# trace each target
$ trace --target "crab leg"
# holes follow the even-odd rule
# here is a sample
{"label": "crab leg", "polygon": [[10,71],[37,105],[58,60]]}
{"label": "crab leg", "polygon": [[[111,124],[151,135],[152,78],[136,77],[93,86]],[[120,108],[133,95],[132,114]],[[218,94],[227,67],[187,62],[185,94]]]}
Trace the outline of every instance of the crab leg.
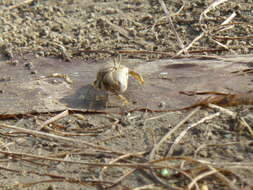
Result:
{"label": "crab leg", "polygon": [[116,95],[123,101],[123,105],[125,105],[129,104],[128,100],[122,95]]}

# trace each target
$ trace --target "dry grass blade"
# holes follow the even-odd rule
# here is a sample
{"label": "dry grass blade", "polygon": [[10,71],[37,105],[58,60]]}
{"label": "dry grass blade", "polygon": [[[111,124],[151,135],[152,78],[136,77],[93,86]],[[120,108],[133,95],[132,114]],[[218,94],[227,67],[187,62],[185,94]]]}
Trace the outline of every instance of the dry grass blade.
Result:
{"label": "dry grass blade", "polygon": [[216,144],[203,144],[198,147],[195,151],[194,154],[194,158],[196,158],[198,153],[201,149],[203,149],[207,147],[221,147],[235,145],[240,143],[238,142],[228,142],[230,143]]}
{"label": "dry grass blade", "polygon": [[[67,177],[59,175],[57,175],[49,173],[42,173],[34,171],[26,171],[27,174],[34,174],[38,176],[43,176],[52,178],[52,180],[40,181],[28,183],[18,183],[14,185],[13,184],[13,188],[15,188],[19,187],[19,188],[23,187],[27,187],[41,183],[49,182],[57,182],[58,179],[61,182],[66,182],[78,184],[84,185],[105,184],[111,184],[111,182],[102,181],[90,180],[84,180],[80,181],[80,179],[70,178],[72,177]],[[4,170],[9,172],[23,174],[24,171],[20,170],[16,170],[5,167],[0,167],[0,170]]]}
{"label": "dry grass blade", "polygon": [[168,20],[172,29],[172,30],[174,33],[176,37],[181,49],[183,49],[183,53],[184,51],[186,55],[189,55],[187,51],[187,49],[185,49],[184,45],[175,28],[172,20],[170,16],[170,14],[163,0],[159,0],[159,2],[162,8],[165,13]]}
{"label": "dry grass blade", "polygon": [[231,190],[236,190],[240,189],[233,184],[222,174],[217,170],[216,169],[212,167],[207,165],[209,167],[210,171],[209,171],[202,173],[194,178],[194,179],[188,186],[188,188],[189,190],[192,189],[194,184],[198,181],[204,178],[214,174],[224,181],[227,185],[228,184]]}
{"label": "dry grass blade", "polygon": [[110,182],[98,181],[89,181],[85,182],[78,179],[54,179],[50,180],[44,180],[28,183],[19,183],[15,185],[14,184],[14,188],[27,188],[38,184],[45,183],[49,183],[62,182],[66,182],[74,184],[80,184],[78,185],[88,186],[100,184],[110,184]]}
{"label": "dry grass blade", "polygon": [[[70,160],[62,159],[36,155],[23,153],[13,152],[1,151],[0,149],[0,154],[3,154],[15,157],[16,159],[19,158],[23,159],[26,158],[32,158],[40,160],[44,160],[61,162],[66,163],[74,164],[78,164],[90,166],[95,167],[106,167],[104,166],[113,167],[124,167],[128,168],[145,169],[162,169],[165,167],[161,165],[155,165],[152,163],[129,163],[131,164],[125,163],[119,163],[107,164],[99,162],[89,162]],[[174,167],[173,169],[175,169]]]}
{"label": "dry grass blade", "polygon": [[242,116],[241,118],[239,118],[241,124],[245,127],[246,127],[247,131],[248,130],[252,137],[253,137],[253,131],[251,127],[250,125],[249,127],[249,125]]}
{"label": "dry grass blade", "polygon": [[[229,110],[219,106],[212,104],[208,104],[209,107],[215,109],[217,109],[222,112],[232,117],[232,119],[235,119],[237,116],[237,114]],[[248,124],[243,117],[239,117],[239,120],[240,124],[244,126],[249,132],[252,137],[253,137],[253,131],[249,125]]]}
{"label": "dry grass blade", "polygon": [[212,38],[210,40],[214,42],[220,46],[228,50],[234,54],[237,55],[237,53],[233,50],[227,46],[223,44]]}
{"label": "dry grass blade", "polygon": [[216,0],[212,2],[202,13],[200,17],[201,19],[199,20],[202,20],[203,16],[207,17],[207,15],[205,15],[220,4],[225,2],[229,0]]}
{"label": "dry grass blade", "polygon": [[[196,107],[188,116],[181,121],[171,130],[155,145],[154,146],[150,153],[149,159],[151,162],[154,158],[156,152],[163,143],[164,142],[178,129],[190,118],[200,110],[200,107]],[[163,185],[168,188],[175,190],[181,189],[182,188],[173,187],[162,180],[157,176],[153,170],[151,170],[152,174],[156,180],[160,182]],[[189,175],[183,172],[183,174],[189,178],[191,178],[192,177],[188,176]],[[182,172],[181,170],[180,172]]]}
{"label": "dry grass blade", "polygon": [[[108,164],[112,164],[120,160],[125,159],[134,155],[139,155],[137,156],[144,154],[142,153],[134,154],[130,153],[128,154],[126,154],[119,157],[109,162]],[[137,169],[133,169],[131,170],[124,175],[122,176],[111,185],[110,187],[114,186],[119,183],[128,176],[136,170]],[[108,168],[108,166],[104,166],[106,167],[103,167],[100,173],[99,179],[102,181],[103,179],[103,175],[104,171]],[[104,186],[103,188],[105,188]],[[108,186],[107,188],[109,188]]]}
{"label": "dry grass blade", "polygon": [[169,112],[164,114],[154,116],[149,118],[145,119],[145,123],[147,121],[154,120],[164,117],[168,116],[169,115],[173,113]]}
{"label": "dry grass blade", "polygon": [[34,0],[26,0],[24,1],[19,3],[15,5],[11,6],[7,8],[9,10],[17,8],[19,8],[28,4],[32,3]]}
{"label": "dry grass blade", "polygon": [[[234,12],[223,22],[222,22],[221,26],[222,24],[223,26],[229,24],[229,22],[231,22],[237,14]],[[227,26],[230,28],[234,26],[232,25]]]}
{"label": "dry grass blade", "polygon": [[213,37],[216,39],[227,40],[238,40],[249,39],[253,39],[253,36],[249,35],[250,36],[233,36],[235,37],[231,36],[232,37],[226,36],[217,36]]}
{"label": "dry grass blade", "polygon": [[218,110],[223,113],[225,113],[225,114],[230,116],[234,119],[235,119],[237,115],[233,112],[227,109],[217,105],[209,103],[208,106],[208,107],[212,108],[216,110]]}
{"label": "dry grass blade", "polygon": [[[183,108],[186,109],[191,109],[199,106],[204,107],[213,107],[222,110],[222,108],[214,107],[217,106],[228,107],[242,105],[253,105],[253,95],[249,93],[243,93],[239,94],[223,94],[225,95],[220,94],[221,95],[213,97],[209,97],[198,102],[188,107]],[[235,116],[231,111],[223,109],[223,113],[225,110],[227,113],[233,117],[235,117]],[[215,93],[211,92],[206,94],[210,94],[219,95],[216,93]],[[205,94],[204,91],[203,94]]]}
{"label": "dry grass blade", "polygon": [[[44,126],[44,131],[50,132],[60,136],[68,137],[75,136],[96,136],[99,134],[93,133],[87,133],[87,132],[86,130],[84,135],[82,132],[82,131],[78,133],[65,132],[58,130],[52,128],[47,126]],[[52,124],[52,127],[58,126],[60,125]]]}
{"label": "dry grass blade", "polygon": [[180,50],[176,55],[178,56],[182,54],[182,52],[183,52],[187,50],[193,46],[194,44],[195,43],[203,37],[205,33],[202,32],[199,36],[198,36],[187,46],[183,49]]}
{"label": "dry grass blade", "polygon": [[226,183],[227,184],[228,184],[230,189],[232,190],[236,190],[241,189],[235,185],[230,181],[232,180],[230,180],[219,171],[213,167],[208,165],[209,168],[214,171],[218,171],[216,172],[216,176]]}
{"label": "dry grass blade", "polygon": [[215,174],[217,171],[215,170],[210,170],[212,171],[208,171],[206,172],[201,174],[193,179],[191,183],[189,184],[187,189],[189,190],[192,189],[193,185],[197,183],[197,181],[198,181],[204,178],[205,177]]}
{"label": "dry grass blade", "polygon": [[[207,161],[194,159],[190,157],[180,157],[174,156],[172,157],[167,157],[157,160],[150,162],[151,163],[158,163],[166,161],[181,160],[185,161],[185,163],[189,163],[191,165],[192,171],[194,170],[193,165],[195,165],[195,167],[198,171],[198,164],[202,165],[201,166],[200,171],[199,169],[198,173],[201,172],[195,178],[188,186],[188,188],[193,186],[191,185],[196,185],[196,182],[203,178],[213,174],[226,184],[230,187],[228,188],[231,189],[235,190],[240,189],[227,178],[224,174],[228,175],[229,176],[233,176],[240,180],[243,184],[244,183],[250,187],[248,188],[253,188],[253,186],[251,184],[244,180],[244,178],[239,176],[235,173],[229,170],[223,168],[228,166],[232,163],[212,163]],[[245,163],[249,166],[247,167],[250,168],[251,163]],[[221,168],[216,168],[216,166],[221,166]],[[208,170],[210,171],[206,172],[208,168]],[[210,170],[211,168],[211,172]]]}
{"label": "dry grass blade", "polygon": [[[234,54],[238,54],[235,51],[223,44],[219,42],[211,37],[211,41],[215,42],[215,43],[224,48],[228,50]],[[221,26],[226,25],[230,22],[235,18],[236,14],[234,11],[221,25]],[[217,31],[215,32],[227,30],[233,28],[234,25],[228,25],[230,26],[225,26],[221,28]],[[218,1],[215,3],[214,1],[215,5],[214,7],[221,3],[222,3],[222,1]],[[213,30],[210,32],[208,33],[214,32]]]}
{"label": "dry grass blade", "polygon": [[69,111],[67,110],[66,110],[62,112],[49,119],[42,124],[38,129],[38,130],[42,130],[44,126],[45,127],[47,125],[48,125],[56,121],[65,117],[69,115]]}
{"label": "dry grass blade", "polygon": [[200,110],[200,107],[196,107],[190,114],[181,121],[172,129],[155,145],[154,146],[150,154],[150,158],[149,159],[150,161],[153,160],[154,157],[156,152],[159,148],[163,142],[164,142],[177,130],[188,120],[195,114]]}
{"label": "dry grass blade", "polygon": [[159,190],[162,188],[159,186],[154,185],[156,184],[148,184],[150,185],[146,185],[139,187],[134,188],[133,190],[149,190],[147,189],[154,190]]}
{"label": "dry grass blade", "polygon": [[187,132],[188,131],[194,127],[196,127],[198,125],[203,123],[216,117],[220,115],[220,114],[218,111],[217,113],[210,115],[207,116],[203,118],[197,122],[189,126],[184,130],[181,133],[176,139],[173,144],[172,144],[168,153],[170,154],[168,155],[172,155],[175,145],[179,143],[180,141],[184,136]]}
{"label": "dry grass blade", "polygon": [[[127,54],[131,55],[140,54],[138,55],[142,54],[146,54],[149,55],[147,54],[162,55],[168,57],[172,57],[173,55],[167,52],[156,51],[142,50],[120,50],[116,52],[119,54]],[[83,49],[79,49],[79,51],[78,49],[76,53],[75,51],[75,54],[85,53],[89,54],[87,53],[99,53],[108,54],[112,55],[116,53],[115,52],[107,50],[101,50]]]}
{"label": "dry grass blade", "polygon": [[[220,4],[227,1],[228,0],[217,0],[210,4],[208,8],[204,10],[200,16],[199,22],[203,32],[196,37],[190,44],[181,50],[175,55],[179,56],[183,52],[186,50],[187,50],[193,46],[194,44],[195,43],[207,34],[214,32],[212,31],[206,31],[201,23],[203,22],[204,17],[208,17],[207,16],[206,14],[211,10]],[[236,13],[234,12],[220,25],[225,25],[229,23],[236,15]],[[224,48],[235,53],[234,51],[229,48],[225,45],[213,39],[211,40],[213,41]],[[234,26],[228,26],[228,27],[220,29],[221,30],[229,29],[233,27]]]}
{"label": "dry grass blade", "polygon": [[108,189],[113,187],[119,184],[120,183],[127,177],[136,171],[138,169],[131,169],[131,170],[127,172],[116,180],[116,181],[113,182],[113,184],[107,187]]}
{"label": "dry grass blade", "polygon": [[181,160],[186,161],[192,163],[198,163],[204,166],[209,165],[217,167],[223,166],[223,167],[225,166],[237,168],[242,167],[246,167],[251,168],[253,167],[253,163],[249,162],[218,162],[210,161],[199,159],[195,159],[191,157],[183,156],[169,156],[171,157],[166,157],[156,160],[151,161],[148,163],[159,163],[165,161],[177,160]]}
{"label": "dry grass blade", "polygon": [[81,140],[69,138],[56,135],[52,134],[50,134],[38,131],[26,129],[19,127],[17,127],[5,124],[0,124],[0,127],[5,128],[12,129],[23,132],[29,134],[37,136],[40,136],[48,138],[52,138],[58,140],[80,144],[95,148],[104,150],[108,150],[114,152],[108,148],[100,146],[95,145]]}
{"label": "dry grass blade", "polygon": [[[123,159],[126,160],[124,159],[134,156],[138,156],[139,158],[139,156],[144,154],[146,152],[141,152],[139,153],[131,153],[120,156],[117,158],[116,158],[108,163],[110,165],[115,163]],[[116,180],[116,181],[113,182],[113,184],[107,187],[102,187],[104,190],[104,188],[108,188],[108,189],[113,187],[120,183],[123,180],[128,176],[132,174],[132,173],[136,171],[136,169],[131,169],[131,170],[127,172]],[[102,182],[103,180],[103,175],[104,171],[108,168],[108,166],[104,166],[106,167],[103,167],[99,175],[99,178]]]}

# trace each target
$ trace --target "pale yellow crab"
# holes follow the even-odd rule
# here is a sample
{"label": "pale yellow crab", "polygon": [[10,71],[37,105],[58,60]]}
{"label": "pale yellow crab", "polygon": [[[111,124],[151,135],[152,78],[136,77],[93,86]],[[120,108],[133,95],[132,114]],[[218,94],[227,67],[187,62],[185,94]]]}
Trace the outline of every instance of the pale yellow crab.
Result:
{"label": "pale yellow crab", "polygon": [[94,82],[94,87],[99,89],[111,92],[116,95],[122,100],[123,100],[123,104],[128,104],[128,102],[126,98],[122,95],[127,89],[128,85],[128,81],[129,75],[130,75],[137,80],[140,84],[144,84],[144,80],[142,76],[138,73],[132,70],[131,70],[127,67],[122,65],[114,59],[114,62],[106,65],[98,71],[96,79]]}

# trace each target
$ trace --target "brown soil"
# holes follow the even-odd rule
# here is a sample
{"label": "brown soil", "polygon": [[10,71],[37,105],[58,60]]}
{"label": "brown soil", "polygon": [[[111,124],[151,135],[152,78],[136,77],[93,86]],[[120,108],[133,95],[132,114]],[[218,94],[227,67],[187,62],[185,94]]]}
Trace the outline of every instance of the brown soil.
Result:
{"label": "brown soil", "polygon": [[[199,188],[218,189],[253,189],[253,144],[251,131],[253,123],[252,106],[241,106],[228,109],[238,115],[234,118],[226,112],[220,111],[220,115],[213,115],[220,110],[208,109],[200,110],[186,121],[178,130],[174,131],[152,156],[152,150],[155,144],[188,115],[191,111],[160,113],[151,113],[142,111],[120,114],[71,113],[67,116],[41,129],[46,134],[54,134],[58,136],[35,135],[25,131],[21,132],[7,127],[14,126],[35,131],[45,121],[58,113],[18,115],[14,118],[2,120],[0,124],[0,142],[1,146],[0,185],[1,189],[16,189],[45,190],[68,189],[77,190],[103,189],[112,185],[111,189],[170,189],[164,185],[176,186],[186,189],[193,179],[209,171],[217,171],[197,181]],[[0,1],[0,44],[1,60],[11,60],[15,62],[14,58],[29,53],[36,57],[52,56],[67,60],[75,59],[98,60],[111,56],[110,52],[120,52],[126,58],[130,59],[135,58],[148,60],[174,56],[182,49],[177,41],[175,34],[171,28],[158,1],[148,0],[102,0],[36,0],[21,4],[19,0]],[[173,0],[165,1],[176,29],[184,45],[188,45],[204,31],[203,36],[187,50],[190,55],[210,55],[251,54],[253,49],[253,0],[240,0],[228,1],[211,10],[203,20],[201,25],[199,21],[201,13],[211,4],[211,0],[202,0],[182,1]],[[220,26],[234,11],[236,15],[232,21],[233,25]],[[191,127],[178,143],[174,146],[175,141],[187,127]],[[149,162],[166,157],[174,160],[154,163]],[[215,117],[195,126],[193,126],[207,116]],[[172,168],[167,170],[159,168],[152,169],[159,166]],[[154,179],[154,173],[164,184]],[[102,164],[116,164],[106,167]],[[83,142],[90,142],[89,146]],[[189,162],[190,158],[195,161]]]}

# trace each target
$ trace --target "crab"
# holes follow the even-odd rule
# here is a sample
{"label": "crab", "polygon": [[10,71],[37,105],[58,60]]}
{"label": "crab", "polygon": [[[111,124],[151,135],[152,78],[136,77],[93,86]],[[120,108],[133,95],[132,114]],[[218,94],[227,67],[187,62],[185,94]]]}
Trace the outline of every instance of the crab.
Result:
{"label": "crab", "polygon": [[113,63],[108,64],[101,68],[97,73],[96,79],[93,84],[94,87],[98,89],[103,90],[107,92],[111,92],[122,100],[124,105],[129,104],[128,100],[121,94],[123,93],[127,90],[128,86],[128,82],[129,74],[141,84],[143,84],[144,80],[142,76],[138,73],[121,64],[114,59]]}

